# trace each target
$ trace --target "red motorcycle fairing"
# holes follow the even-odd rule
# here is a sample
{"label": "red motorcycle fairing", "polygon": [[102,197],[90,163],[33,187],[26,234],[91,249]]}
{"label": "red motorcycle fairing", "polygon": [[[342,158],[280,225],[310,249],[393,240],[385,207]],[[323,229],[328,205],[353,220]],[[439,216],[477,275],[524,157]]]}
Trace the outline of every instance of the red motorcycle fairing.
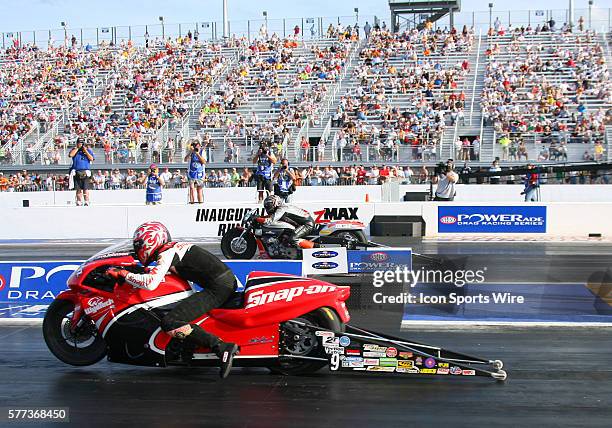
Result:
{"label": "red motorcycle fairing", "polygon": [[[69,278],[68,284],[71,289],[58,297],[69,299],[75,303],[75,325],[84,314],[94,322],[97,329],[107,343],[109,361],[143,365],[166,365],[166,349],[172,338],[158,326],[166,306],[174,304],[194,293],[189,283],[172,274],[167,274],[164,280],[155,290],[135,289],[128,285],[118,285],[103,274],[108,267],[120,266],[126,269],[139,272],[144,271],[129,254],[114,254],[88,261]],[[269,272],[252,272],[247,280],[243,306],[235,309],[215,309],[195,320],[206,330],[226,341],[233,342],[241,347],[240,358],[262,358],[278,356],[280,324],[320,308],[327,307],[335,311],[344,322],[348,322],[349,316],[344,302],[350,294],[350,288],[337,286],[322,281]],[[196,359],[213,358],[207,349],[197,349],[194,353]]]}
{"label": "red motorcycle fairing", "polygon": [[[350,318],[345,303],[350,294],[350,287],[338,286],[318,280],[278,273],[258,271],[250,274],[247,279],[244,303],[244,307],[236,309],[215,309],[194,321],[207,331],[218,336],[225,341],[237,343],[241,348],[241,357],[278,357],[278,343],[279,327],[281,323],[293,319],[322,307],[332,308],[345,324]],[[162,353],[172,338],[159,328],[149,344],[151,350]],[[195,355],[209,353],[208,349],[198,349]]]}

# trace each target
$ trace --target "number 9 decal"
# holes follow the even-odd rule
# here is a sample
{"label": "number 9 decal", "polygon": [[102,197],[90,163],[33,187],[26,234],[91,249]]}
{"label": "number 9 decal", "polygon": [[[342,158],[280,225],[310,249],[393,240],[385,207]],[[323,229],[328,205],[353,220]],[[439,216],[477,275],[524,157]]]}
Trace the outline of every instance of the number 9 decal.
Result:
{"label": "number 9 decal", "polygon": [[340,358],[339,354],[333,354],[331,355],[330,364],[330,369],[333,371],[337,371],[339,367],[340,363]]}

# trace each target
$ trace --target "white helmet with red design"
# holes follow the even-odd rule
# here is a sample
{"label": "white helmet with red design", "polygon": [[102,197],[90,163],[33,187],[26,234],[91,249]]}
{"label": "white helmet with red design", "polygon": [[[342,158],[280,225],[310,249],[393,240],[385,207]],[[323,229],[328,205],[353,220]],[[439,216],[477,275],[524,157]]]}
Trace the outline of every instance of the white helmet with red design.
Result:
{"label": "white helmet with red design", "polygon": [[137,257],[142,263],[146,265],[153,261],[162,247],[171,241],[171,237],[169,231],[161,222],[154,221],[144,223],[137,228],[133,236],[133,245]]}

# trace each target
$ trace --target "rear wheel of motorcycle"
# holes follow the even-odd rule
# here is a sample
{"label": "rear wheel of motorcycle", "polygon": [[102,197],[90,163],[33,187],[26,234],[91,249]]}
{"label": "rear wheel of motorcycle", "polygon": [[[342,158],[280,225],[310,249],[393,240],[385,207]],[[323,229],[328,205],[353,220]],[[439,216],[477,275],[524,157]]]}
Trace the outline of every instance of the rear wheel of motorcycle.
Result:
{"label": "rear wheel of motorcycle", "polygon": [[[325,361],[294,358],[281,359],[276,365],[268,367],[273,373],[287,375],[301,375],[315,372],[328,364],[327,356],[316,335],[314,329],[302,327],[296,324],[292,325],[301,330],[301,334],[294,335],[293,332],[289,338],[286,337],[286,328],[281,325],[281,338],[284,343],[279,350],[281,354],[290,355],[294,355],[297,357],[304,357],[325,358]],[[321,308],[299,317],[294,320],[315,326],[323,330],[329,330],[337,332],[344,332],[345,327],[335,311],[329,308]]]}
{"label": "rear wheel of motorcycle", "polygon": [[337,232],[331,236],[333,236],[344,239],[347,243],[358,244],[367,244],[368,241],[363,231],[343,231],[341,232]]}
{"label": "rear wheel of motorcycle", "polygon": [[75,366],[85,366],[95,364],[106,356],[106,344],[102,337],[99,335],[94,323],[87,318],[75,331],[71,333],[70,324],[71,315],[74,310],[74,303],[68,300],[55,300],[49,307],[46,313],[43,323],[43,333],[44,339],[49,349],[57,358],[65,363]]}
{"label": "rear wheel of motorcycle", "polygon": [[[247,232],[241,237],[243,231],[234,227],[228,231],[222,238],[221,243],[221,248],[223,255],[229,259],[251,259],[255,254],[257,247],[257,243],[252,234]],[[245,242],[238,242],[241,238]]]}

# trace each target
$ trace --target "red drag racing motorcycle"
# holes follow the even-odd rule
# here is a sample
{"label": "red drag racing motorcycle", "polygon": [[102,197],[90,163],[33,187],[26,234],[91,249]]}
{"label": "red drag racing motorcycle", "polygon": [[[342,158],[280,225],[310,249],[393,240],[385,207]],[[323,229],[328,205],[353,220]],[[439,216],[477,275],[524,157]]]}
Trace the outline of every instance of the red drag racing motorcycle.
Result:
{"label": "red drag racing motorcycle", "polygon": [[[346,325],[350,317],[345,303],[350,293],[350,288],[312,279],[270,272],[252,272],[247,279],[244,292],[236,292],[223,306],[199,317],[193,321],[223,340],[240,345],[240,354],[235,358],[234,366],[269,367],[273,372],[289,375],[311,373],[328,365],[332,371],[357,371],[383,373],[464,376],[487,376],[502,380],[506,378],[501,361],[483,359]],[[106,356],[109,361],[144,366],[190,365],[217,366],[218,358],[208,349],[196,347],[189,339],[181,340],[173,338],[160,329],[160,322],[164,315],[183,299],[195,292],[189,283],[171,274],[166,275],[165,281],[152,291],[118,284],[104,273],[112,266],[140,273],[144,271],[126,247],[112,247],[88,260],[67,279],[69,289],[59,294],[47,310],[43,325],[43,333],[47,346],[56,357],[67,364],[82,366],[94,364]],[[482,365],[492,366],[493,370],[481,369]]]}
{"label": "red drag racing motorcycle", "polygon": [[[160,329],[160,319],[183,299],[195,292],[187,282],[170,273],[158,288],[151,291],[118,284],[104,273],[110,267],[120,267],[133,272],[143,272],[142,268],[134,265],[135,260],[130,253],[114,251],[96,256],[84,263],[68,280],[69,290],[60,293],[47,311],[43,325],[44,338],[51,352],[60,360],[71,365],[82,366],[94,364],[106,356],[109,361],[146,366],[191,365],[218,365],[217,357],[208,349],[197,348],[187,340],[182,341],[171,337]],[[235,359],[235,366],[263,366],[284,374],[301,374],[315,371],[328,364],[323,347],[311,326],[321,329],[341,332],[350,318],[344,301],[349,297],[350,289],[321,281],[282,274],[266,272],[253,272],[249,275],[244,292],[236,292],[221,308],[210,311],[194,321],[208,331],[240,346],[240,353]]]}

